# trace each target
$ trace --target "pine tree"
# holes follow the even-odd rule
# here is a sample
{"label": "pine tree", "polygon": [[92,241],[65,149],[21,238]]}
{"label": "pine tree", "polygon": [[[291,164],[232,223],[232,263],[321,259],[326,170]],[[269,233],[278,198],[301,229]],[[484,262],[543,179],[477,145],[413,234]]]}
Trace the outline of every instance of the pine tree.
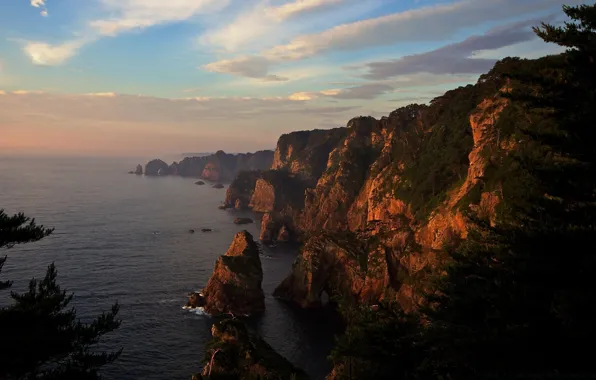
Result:
{"label": "pine tree", "polygon": [[[31,279],[27,293],[11,293],[13,304],[0,310],[0,336],[2,340],[0,347],[0,379],[13,380],[43,379],[54,380],[74,380],[99,379],[98,368],[117,359],[121,352],[104,352],[96,349],[95,345],[103,335],[119,327],[120,321],[116,319],[119,306],[115,303],[110,312],[104,313],[89,324],[82,323],[77,318],[76,310],[70,306],[73,296],[60,288],[57,282],[57,272],[55,266],[51,263],[43,280]],[[8,216],[0,209],[0,248],[11,248],[18,244],[38,241],[51,234],[53,230],[36,225],[35,221],[22,214]],[[11,287],[11,282],[2,282],[2,288]],[[5,257],[0,260],[0,270],[7,259]]]}
{"label": "pine tree", "polygon": [[594,64],[596,45],[596,5],[563,8],[572,21],[561,27],[545,25],[534,30],[543,40],[568,47],[569,51],[558,57],[549,57],[525,64],[525,69],[509,73],[510,91],[504,95],[511,99],[507,119],[497,124],[516,142],[513,148],[491,157],[500,171],[491,173],[491,182],[498,184],[502,198],[496,227],[471,215],[475,225],[466,241],[451,253],[453,261],[437,285],[437,291],[428,297],[430,306],[424,311],[429,322],[423,341],[428,355],[420,369],[426,378],[442,376],[453,378],[511,378],[527,376],[542,378],[567,378],[594,374],[590,346],[596,337],[596,329],[591,319],[596,311],[596,285],[593,280],[596,263],[596,151],[593,147],[596,135]]}

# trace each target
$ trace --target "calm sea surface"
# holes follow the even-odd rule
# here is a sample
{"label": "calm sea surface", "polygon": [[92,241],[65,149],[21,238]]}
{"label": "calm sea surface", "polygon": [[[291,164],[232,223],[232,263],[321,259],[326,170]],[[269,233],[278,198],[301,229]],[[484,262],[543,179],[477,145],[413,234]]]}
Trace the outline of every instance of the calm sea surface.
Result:
{"label": "calm sea surface", "polygon": [[[0,156],[0,207],[10,214],[22,211],[47,227],[55,227],[56,233],[40,242],[16,247],[0,254],[8,254],[9,258],[2,273],[3,280],[14,280],[13,291],[24,291],[30,278],[43,276],[48,263],[55,262],[59,272],[59,284],[75,293],[75,305],[80,317],[84,319],[99,314],[117,300],[121,304],[122,327],[105,338],[106,345],[115,348],[124,347],[121,358],[103,371],[105,379],[112,380],[188,380],[192,374],[199,371],[205,343],[210,339],[211,318],[182,310],[188,292],[202,288],[211,274],[217,257],[225,253],[235,233],[243,229],[258,237],[258,217],[249,212],[221,211],[216,208],[225,197],[225,189],[194,185],[195,180],[175,177],[151,178],[125,174],[142,160],[137,159],[12,157]],[[308,372],[315,379],[322,379],[330,369],[326,359],[338,326],[336,317],[329,311],[308,312],[295,309],[272,298],[271,293],[289,271],[296,254],[295,247],[264,249],[271,259],[262,258],[267,309],[264,315],[248,321],[278,352]],[[246,226],[236,226],[231,222],[238,216],[252,216],[257,223]],[[190,228],[199,229],[212,228],[215,232],[188,234]],[[0,305],[7,305],[8,292],[0,294]]]}

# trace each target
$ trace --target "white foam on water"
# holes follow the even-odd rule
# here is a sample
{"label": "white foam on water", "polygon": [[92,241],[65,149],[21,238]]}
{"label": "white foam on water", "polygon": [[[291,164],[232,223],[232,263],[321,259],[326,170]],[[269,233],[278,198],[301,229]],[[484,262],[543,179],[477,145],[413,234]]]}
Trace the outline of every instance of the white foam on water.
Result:
{"label": "white foam on water", "polygon": [[194,314],[202,316],[208,316],[209,314],[205,312],[204,308],[202,307],[197,307],[195,308],[187,306],[183,306],[182,309],[186,310]]}

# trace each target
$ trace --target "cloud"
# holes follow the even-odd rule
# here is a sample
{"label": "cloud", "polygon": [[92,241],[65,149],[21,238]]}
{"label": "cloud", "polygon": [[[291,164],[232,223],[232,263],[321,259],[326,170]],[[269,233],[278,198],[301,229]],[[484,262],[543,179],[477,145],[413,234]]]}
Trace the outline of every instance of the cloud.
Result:
{"label": "cloud", "polygon": [[418,73],[443,74],[478,74],[488,71],[495,63],[497,59],[491,59],[474,57],[474,53],[485,50],[493,50],[532,40],[537,37],[529,27],[538,23],[535,19],[492,29],[482,35],[472,36],[461,42],[452,44],[424,53],[406,56],[398,59],[368,63],[364,65],[368,72],[363,77],[367,79],[376,80],[385,79],[402,75],[408,75]]}
{"label": "cloud", "polygon": [[[436,41],[455,36],[461,30],[493,22],[497,22],[528,13],[534,13],[564,4],[564,0],[460,0],[455,2],[445,3],[404,11],[383,16],[340,25],[319,33],[301,35],[292,39],[289,43],[263,50],[261,54],[228,59],[207,65],[212,68],[226,66],[235,63],[257,65],[263,77],[273,65],[286,61],[296,61],[335,51],[355,51],[374,47],[416,42]],[[240,20],[238,25],[249,22],[255,25],[255,29],[230,26],[223,28],[215,34],[203,37],[212,42],[217,42],[231,50],[254,36],[255,31],[265,28],[262,18]],[[234,75],[243,76],[243,70],[233,70]],[[581,0],[568,0],[570,4],[581,3]],[[230,72],[223,70],[210,70],[218,72]],[[322,4],[321,0],[312,3]]]}
{"label": "cloud", "polygon": [[175,22],[179,22],[187,20],[199,14],[206,12],[224,8],[228,5],[229,0],[100,0],[100,2],[114,16],[106,19],[98,19],[90,22],[90,26],[97,31],[100,35],[113,36],[119,33],[136,29],[142,29],[157,25]]}
{"label": "cloud", "polygon": [[304,129],[304,125],[317,126],[323,120],[334,120],[336,125],[343,125],[354,115],[358,114],[357,107],[327,107],[305,102],[298,102],[285,97],[263,98],[207,98],[173,99],[126,95],[102,96],[45,93],[35,94],[23,92],[16,94],[10,92],[0,96],[0,128],[3,134],[0,143],[0,151],[15,150],[34,152],[52,152],[63,154],[74,152],[85,154],[143,155],[152,158],[164,152],[199,151],[214,149],[223,149],[227,151],[249,151],[272,148],[281,134],[295,130]]}
{"label": "cloud", "polygon": [[314,99],[315,95],[313,93],[305,92],[299,92],[291,95],[289,97],[290,100],[299,101],[305,101]]}
{"label": "cloud", "polygon": [[78,40],[72,41],[57,45],[52,45],[42,42],[31,41],[26,43],[23,50],[30,58],[34,64],[49,66],[59,65],[76,55],[78,49],[84,45],[87,40]]}
{"label": "cloud", "polygon": [[383,94],[393,91],[394,87],[392,85],[381,83],[370,83],[342,89],[332,89],[315,92],[298,92],[290,95],[289,99],[294,100],[306,101],[321,97],[328,97],[337,99],[350,100],[360,99],[361,100],[369,100],[374,99]]}
{"label": "cloud", "polygon": [[37,95],[44,94],[44,92],[43,91],[35,90],[16,90],[9,93],[16,95]]}
{"label": "cloud", "polygon": [[359,86],[338,90],[333,90],[321,91],[322,95],[331,97],[339,99],[373,99],[394,89],[393,87],[387,84],[378,83],[380,84],[364,84]]}
{"label": "cloud", "polygon": [[202,44],[220,47],[229,52],[234,52],[241,48],[245,49],[247,44],[270,42],[262,40],[279,40],[281,34],[285,34],[289,31],[280,27],[284,21],[304,14],[327,10],[336,5],[340,4],[346,0],[295,0],[276,7],[267,6],[269,1],[261,0],[247,10],[236,15],[234,19],[228,22],[222,22],[223,26],[207,32],[198,39]]}
{"label": "cloud", "polygon": [[277,7],[268,8],[265,12],[270,15],[281,21],[292,17],[319,9],[324,9],[342,2],[344,0],[296,0]]}
{"label": "cloud", "polygon": [[335,51],[351,51],[378,46],[392,45],[401,42],[429,41],[440,40],[453,36],[457,32],[463,29],[478,26],[488,22],[500,21],[530,12],[536,12],[566,3],[580,3],[580,0],[563,1],[559,0],[462,0],[451,3],[434,5],[392,14],[380,17],[337,26],[324,32],[299,36],[287,44],[275,46],[262,54],[267,58],[274,61],[305,59],[324,52]]}
{"label": "cloud", "polygon": [[30,0],[31,7],[32,6],[38,8],[42,8],[41,12],[40,10],[40,15],[44,17],[46,17],[48,16],[48,12],[46,6],[45,0]]}
{"label": "cloud", "polygon": [[101,92],[99,93],[89,93],[85,94],[86,96],[101,97],[113,97],[117,96],[117,94],[113,92]]}
{"label": "cloud", "polygon": [[269,65],[269,61],[262,57],[254,56],[243,56],[228,60],[224,60],[208,64],[202,67],[208,71],[219,73],[225,73],[238,76],[261,79],[270,82],[287,81],[288,78],[270,74],[268,74]]}

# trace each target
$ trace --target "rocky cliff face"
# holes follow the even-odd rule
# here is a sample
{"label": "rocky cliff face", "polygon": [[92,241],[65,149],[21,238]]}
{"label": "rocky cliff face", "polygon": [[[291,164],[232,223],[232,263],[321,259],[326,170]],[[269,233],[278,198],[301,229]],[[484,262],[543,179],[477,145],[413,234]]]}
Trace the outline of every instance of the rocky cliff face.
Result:
{"label": "rocky cliff face", "polygon": [[223,379],[232,379],[245,380],[258,379],[281,380],[308,380],[307,375],[301,370],[293,366],[289,361],[279,354],[267,343],[238,319],[226,319],[213,325],[211,331],[213,338],[207,347],[204,359],[204,366],[201,373],[193,376],[193,380]]}
{"label": "rocky cliff face", "polygon": [[[259,254],[259,248],[248,231],[243,231],[236,234],[233,241],[225,255],[218,257],[212,276],[200,295],[194,294],[195,300],[189,300],[192,306],[202,306],[208,314],[215,315],[229,313],[236,315],[246,315],[261,312],[265,310],[263,290],[261,286],[263,275]],[[199,296],[203,299],[197,300]]]}
{"label": "rocky cliff face", "polygon": [[347,132],[345,128],[336,128],[329,130],[299,131],[282,135],[279,139],[275,152],[271,169],[276,170],[284,170],[315,182],[321,175],[326,167],[329,154],[345,136]]}
{"label": "rocky cliff face", "polygon": [[[326,166],[314,187],[306,189],[302,211],[292,221],[294,229],[304,236],[304,246],[290,274],[276,290],[275,295],[306,307],[320,306],[323,292],[350,295],[360,301],[373,303],[383,299],[397,300],[405,310],[415,310],[421,301],[420,293],[427,289],[429,277],[444,264],[444,249],[466,238],[469,224],[465,210],[473,210],[493,221],[502,195],[498,183],[490,182],[490,169],[498,165],[495,152],[507,151],[515,143],[498,126],[501,115],[507,107],[508,100],[500,94],[507,90],[506,81],[498,76],[498,65],[492,72],[482,77],[478,84],[453,90],[425,105],[414,105],[402,108],[379,120],[369,117],[355,118],[348,123],[343,139],[329,152]],[[276,151],[274,166],[292,165],[286,158],[288,149],[282,147]],[[268,217],[263,220],[262,237],[270,237],[268,230],[275,223]],[[268,204],[276,188],[262,186],[264,203]],[[290,156],[301,156],[294,150]]]}
{"label": "rocky cliff face", "polygon": [[[238,154],[229,154],[222,151],[219,151],[214,154],[198,157],[186,157],[182,161],[173,163],[169,166],[160,160],[155,160],[151,161],[152,165],[156,165],[155,162],[160,161],[159,168],[162,169],[162,175],[178,175],[188,177],[201,178],[216,182],[225,182],[233,180],[239,171],[268,170],[272,166],[274,151],[259,151],[254,153]],[[147,175],[157,175],[157,170],[154,174]]]}

